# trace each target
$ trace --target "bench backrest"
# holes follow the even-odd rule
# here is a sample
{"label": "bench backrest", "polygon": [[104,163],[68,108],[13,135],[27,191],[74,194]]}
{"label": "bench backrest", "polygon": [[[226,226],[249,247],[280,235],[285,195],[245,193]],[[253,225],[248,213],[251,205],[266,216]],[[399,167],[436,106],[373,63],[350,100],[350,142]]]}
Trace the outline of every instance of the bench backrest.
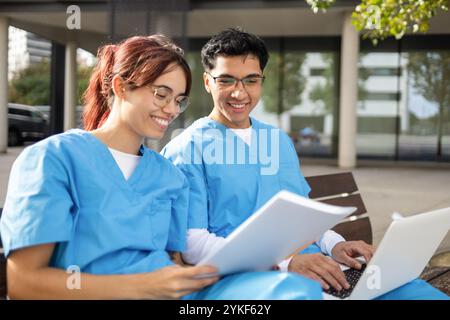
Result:
{"label": "bench backrest", "polygon": [[363,201],[358,191],[357,185],[351,172],[341,173],[306,177],[307,181],[311,187],[310,198],[326,203],[341,206],[353,206],[357,207],[357,211],[348,218],[333,228],[333,230],[342,235],[347,241],[358,240],[362,240],[372,245],[372,231],[369,217]]}

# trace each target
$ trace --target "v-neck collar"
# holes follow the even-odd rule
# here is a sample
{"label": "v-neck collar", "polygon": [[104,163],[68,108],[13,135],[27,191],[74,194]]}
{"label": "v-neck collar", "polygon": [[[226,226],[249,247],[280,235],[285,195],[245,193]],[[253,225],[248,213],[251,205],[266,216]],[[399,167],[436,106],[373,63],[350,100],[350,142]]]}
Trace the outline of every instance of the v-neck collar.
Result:
{"label": "v-neck collar", "polygon": [[150,161],[151,151],[145,148],[142,144],[139,150],[142,156],[137,166],[127,181],[124,176],[120,168],[109,149],[107,145],[105,144],[91,133],[87,131],[79,130],[84,133],[87,138],[95,145],[96,149],[99,153],[102,160],[106,170],[116,184],[122,188],[133,189],[135,185],[139,182],[142,175],[145,171]]}
{"label": "v-neck collar", "polygon": [[250,122],[250,128],[252,129],[251,133],[251,137],[250,141],[251,141],[250,145],[249,145],[235,132],[230,128],[226,126],[218,121],[207,116],[203,118],[212,125],[219,129],[225,133],[227,129],[235,136],[242,140],[248,149],[252,150],[251,145],[255,143],[256,143],[256,139],[255,130],[257,130],[258,124],[257,126],[257,122],[254,118],[250,117],[249,116]]}
{"label": "v-neck collar", "polygon": [[259,155],[257,155],[259,148],[258,141],[258,136],[257,132],[259,125],[258,121],[251,117],[250,117],[250,124],[252,129],[251,134],[251,140],[250,146],[235,132],[223,124],[209,117],[203,117],[209,125],[222,131],[225,138],[227,128],[231,133],[231,134],[235,136],[242,141],[247,154],[249,158],[249,163],[256,163],[259,165],[257,160]]}

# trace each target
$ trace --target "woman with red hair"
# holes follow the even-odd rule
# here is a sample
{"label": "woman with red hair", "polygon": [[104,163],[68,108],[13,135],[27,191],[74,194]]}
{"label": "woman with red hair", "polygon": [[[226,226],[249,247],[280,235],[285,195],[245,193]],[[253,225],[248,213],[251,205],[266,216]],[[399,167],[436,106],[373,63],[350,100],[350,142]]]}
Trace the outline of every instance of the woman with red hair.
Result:
{"label": "woman with red hair", "polygon": [[210,267],[175,267],[168,253],[184,250],[187,219],[188,184],[182,173],[160,155],[143,146],[143,138],[161,139],[171,122],[186,109],[191,85],[191,72],[181,52],[168,38],[156,35],[148,37],[132,37],[116,45],[106,45],[99,50],[98,61],[85,94],[84,130],[76,129],[54,136],[26,148],[14,163],[9,183],[7,197],[1,222],[1,234],[7,259],[8,297],[13,298],[49,299],[80,298],[141,298],[177,298],[214,283],[218,278],[196,279],[197,275],[214,272]]}

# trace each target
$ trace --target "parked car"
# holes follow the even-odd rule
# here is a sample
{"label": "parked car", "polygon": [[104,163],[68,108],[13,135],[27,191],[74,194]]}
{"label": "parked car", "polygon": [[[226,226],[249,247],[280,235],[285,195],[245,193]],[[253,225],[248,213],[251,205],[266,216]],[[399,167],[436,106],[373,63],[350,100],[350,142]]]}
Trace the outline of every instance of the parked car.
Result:
{"label": "parked car", "polygon": [[38,110],[38,109],[31,106],[13,103],[8,103],[8,146],[15,146],[22,145],[26,141],[36,141],[47,137],[49,132],[49,124],[48,117]]}

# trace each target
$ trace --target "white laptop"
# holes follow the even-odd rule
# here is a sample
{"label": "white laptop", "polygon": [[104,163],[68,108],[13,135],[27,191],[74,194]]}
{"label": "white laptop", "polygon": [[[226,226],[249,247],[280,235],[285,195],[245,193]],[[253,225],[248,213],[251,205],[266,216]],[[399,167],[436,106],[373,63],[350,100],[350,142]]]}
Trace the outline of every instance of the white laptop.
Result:
{"label": "white laptop", "polygon": [[246,271],[256,271],[269,270],[288,256],[300,248],[308,245],[321,237],[323,233],[334,226],[357,209],[353,207],[346,207],[330,205],[309,199],[287,191],[280,191],[255,213],[251,216],[230,234],[219,249],[209,253],[197,265],[211,265],[217,267],[220,275]]}
{"label": "white laptop", "polygon": [[[341,291],[336,298],[336,291],[332,290],[324,294],[324,299],[341,299],[362,300],[373,299],[418,278],[450,228],[450,207],[409,217],[399,218],[393,221],[385,234],[374,255],[363,272],[353,269],[344,271],[352,287],[348,290]],[[353,282],[349,278],[349,273],[352,273]]]}

